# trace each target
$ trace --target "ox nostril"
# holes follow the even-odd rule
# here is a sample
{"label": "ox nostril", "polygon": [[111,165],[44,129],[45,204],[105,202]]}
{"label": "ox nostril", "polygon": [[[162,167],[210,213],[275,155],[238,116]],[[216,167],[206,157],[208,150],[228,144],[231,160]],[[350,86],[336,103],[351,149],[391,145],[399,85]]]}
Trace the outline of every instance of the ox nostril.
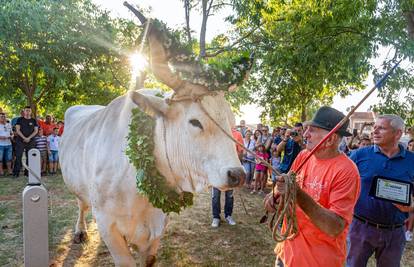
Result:
{"label": "ox nostril", "polygon": [[243,168],[232,168],[227,171],[228,181],[228,185],[231,187],[236,187],[243,184],[245,179],[246,174],[245,173]]}

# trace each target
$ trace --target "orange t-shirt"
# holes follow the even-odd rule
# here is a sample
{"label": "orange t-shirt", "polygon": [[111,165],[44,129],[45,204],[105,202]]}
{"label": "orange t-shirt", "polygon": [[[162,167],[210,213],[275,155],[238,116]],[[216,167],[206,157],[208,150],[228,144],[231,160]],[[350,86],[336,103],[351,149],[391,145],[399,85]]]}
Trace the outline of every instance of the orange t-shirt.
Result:
{"label": "orange t-shirt", "polygon": [[[232,134],[235,140],[236,140],[240,143],[242,144],[244,143],[243,138],[241,133],[236,130],[233,130],[232,128]],[[240,155],[243,151],[242,147],[240,145],[236,145],[236,149],[238,154]]]}
{"label": "orange t-shirt", "polygon": [[43,134],[46,136],[48,136],[53,133],[53,129],[57,127],[56,124],[53,123],[47,124],[45,121],[39,120],[38,121],[39,126],[43,129]]}
{"label": "orange t-shirt", "polygon": [[[308,266],[315,267],[321,266],[340,267],[344,266],[344,262],[346,257],[346,236],[352,219],[354,207],[359,195],[360,189],[360,179],[358,170],[356,166],[346,155],[342,153],[334,158],[328,159],[319,159],[313,156],[306,162],[297,176],[298,185],[313,198],[316,202],[345,219],[346,223],[344,231],[336,237],[332,237],[323,232],[312,223],[307,215],[297,206],[296,212],[299,231],[297,236],[294,239],[282,242],[276,246],[275,251],[286,267],[297,266],[304,267]],[[292,170],[297,169],[299,165],[304,159],[310,151],[304,150],[297,157],[292,166]]]}

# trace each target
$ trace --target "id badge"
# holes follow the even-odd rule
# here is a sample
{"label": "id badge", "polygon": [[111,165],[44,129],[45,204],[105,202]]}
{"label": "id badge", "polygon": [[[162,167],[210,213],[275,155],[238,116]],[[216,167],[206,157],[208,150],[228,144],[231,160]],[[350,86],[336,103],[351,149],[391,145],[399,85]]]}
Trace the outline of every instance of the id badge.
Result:
{"label": "id badge", "polygon": [[384,177],[378,176],[374,176],[372,184],[370,190],[370,196],[383,200],[388,201],[406,206],[410,206],[413,187],[412,183]]}

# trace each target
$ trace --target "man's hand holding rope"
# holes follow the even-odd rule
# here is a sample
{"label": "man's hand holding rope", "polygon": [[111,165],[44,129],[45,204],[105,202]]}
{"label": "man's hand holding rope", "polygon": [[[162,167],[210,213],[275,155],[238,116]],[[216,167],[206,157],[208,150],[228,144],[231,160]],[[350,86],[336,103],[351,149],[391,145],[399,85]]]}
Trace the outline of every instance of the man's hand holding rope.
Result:
{"label": "man's hand holding rope", "polygon": [[[295,237],[298,231],[298,227],[296,217],[296,205],[297,189],[296,176],[294,173],[284,174],[277,176],[276,182],[271,193],[266,196],[264,201],[266,212],[274,213],[269,223],[269,226],[272,230],[272,237],[277,242],[281,242]],[[284,223],[284,227],[279,227],[283,221]],[[267,218],[265,216],[264,222]]]}

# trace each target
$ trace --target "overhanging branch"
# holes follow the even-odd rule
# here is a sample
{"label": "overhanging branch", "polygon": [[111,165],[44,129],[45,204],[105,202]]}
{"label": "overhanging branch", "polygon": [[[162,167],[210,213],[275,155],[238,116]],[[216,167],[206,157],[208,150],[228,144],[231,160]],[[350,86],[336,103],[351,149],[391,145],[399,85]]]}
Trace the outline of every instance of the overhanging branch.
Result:
{"label": "overhanging branch", "polygon": [[241,42],[246,39],[251,35],[258,29],[261,28],[259,27],[261,26],[257,27],[248,32],[247,34],[238,39],[230,45],[225,47],[221,48],[215,52],[213,53],[208,54],[206,53],[205,57],[214,57],[218,55],[223,52],[230,50],[235,46]]}

